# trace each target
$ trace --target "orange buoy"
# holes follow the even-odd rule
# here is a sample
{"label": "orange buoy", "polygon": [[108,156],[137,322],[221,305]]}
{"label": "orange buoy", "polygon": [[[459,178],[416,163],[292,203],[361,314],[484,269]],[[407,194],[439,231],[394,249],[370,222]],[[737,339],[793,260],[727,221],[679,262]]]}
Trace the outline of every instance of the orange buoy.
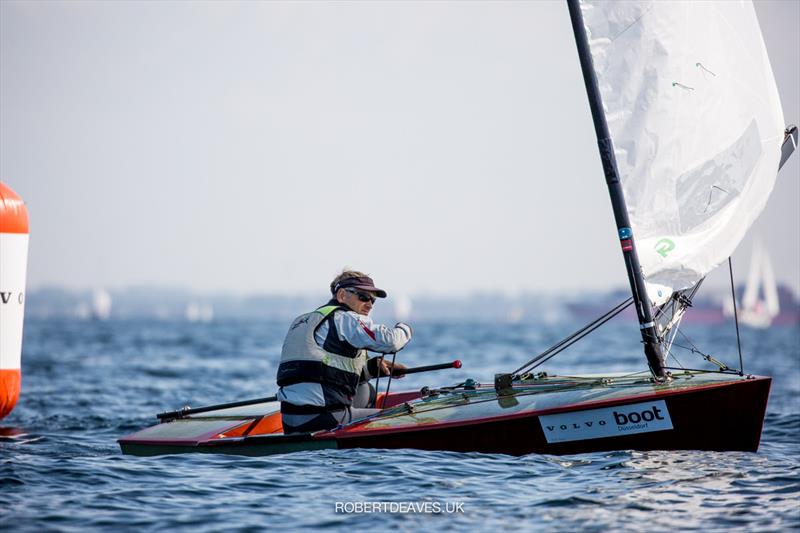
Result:
{"label": "orange buoy", "polygon": [[27,210],[21,198],[5,184],[0,181],[0,419],[9,414],[16,404],[19,396],[21,380],[21,355],[24,309],[29,226]]}

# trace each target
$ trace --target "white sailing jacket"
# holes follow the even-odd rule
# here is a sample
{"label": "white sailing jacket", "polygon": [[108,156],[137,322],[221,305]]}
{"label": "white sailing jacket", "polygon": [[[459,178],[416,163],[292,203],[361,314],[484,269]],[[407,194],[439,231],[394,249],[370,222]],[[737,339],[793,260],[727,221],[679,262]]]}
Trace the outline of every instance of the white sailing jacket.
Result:
{"label": "white sailing jacket", "polygon": [[367,316],[357,314],[333,300],[325,306],[295,319],[285,340],[278,372],[278,399],[282,401],[282,411],[295,406],[314,408],[320,411],[349,406],[361,376],[372,377],[378,364],[371,364],[373,372],[368,371],[366,350],[382,353],[391,353],[401,350],[411,338],[412,332],[408,325],[401,323],[392,328],[374,322]]}

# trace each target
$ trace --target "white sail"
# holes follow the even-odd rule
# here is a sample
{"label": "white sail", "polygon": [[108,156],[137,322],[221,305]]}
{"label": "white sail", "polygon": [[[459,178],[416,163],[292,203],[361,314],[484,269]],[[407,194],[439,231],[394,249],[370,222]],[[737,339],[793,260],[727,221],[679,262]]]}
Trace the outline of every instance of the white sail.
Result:
{"label": "white sail", "polygon": [[730,255],[765,205],[775,181],[785,127],[779,97],[753,5],[750,1],[592,1],[582,0],[581,7],[634,235],[650,298],[656,303],[666,302],[672,291],[690,288]]}
{"label": "white sail", "polygon": [[752,327],[764,328],[769,326],[780,311],[779,300],[776,281],[769,256],[760,240],[756,240],[754,244],[745,292],[742,299],[742,308],[739,316],[741,322]]}
{"label": "white sail", "polygon": [[408,320],[411,314],[413,304],[409,296],[405,294],[401,294],[395,299],[393,309],[395,320],[402,322]]}
{"label": "white sail", "polygon": [[191,302],[187,304],[185,311],[185,316],[188,321],[193,322],[209,322],[213,321],[214,313],[212,304],[203,304],[195,302]]}
{"label": "white sail", "polygon": [[112,305],[112,300],[109,292],[101,288],[93,290],[92,298],[91,315],[94,319],[101,320],[106,320],[110,317]]}

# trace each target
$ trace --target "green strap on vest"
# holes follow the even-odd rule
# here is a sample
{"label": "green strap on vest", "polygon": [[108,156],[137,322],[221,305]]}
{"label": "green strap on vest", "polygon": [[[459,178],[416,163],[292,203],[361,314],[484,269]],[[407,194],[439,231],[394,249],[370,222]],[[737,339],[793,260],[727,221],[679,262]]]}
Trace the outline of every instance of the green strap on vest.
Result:
{"label": "green strap on vest", "polygon": [[327,317],[330,314],[337,309],[341,308],[341,306],[335,305],[327,305],[329,306],[324,306],[317,309],[316,312],[322,313],[323,317]]}

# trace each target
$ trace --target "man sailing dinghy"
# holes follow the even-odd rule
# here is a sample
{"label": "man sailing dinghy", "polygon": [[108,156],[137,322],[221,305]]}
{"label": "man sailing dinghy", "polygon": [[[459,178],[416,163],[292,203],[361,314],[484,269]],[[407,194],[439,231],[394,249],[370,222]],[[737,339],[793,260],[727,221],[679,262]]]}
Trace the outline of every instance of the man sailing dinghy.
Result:
{"label": "man sailing dinghy", "polygon": [[[797,128],[785,128],[777,91],[752,2],[684,2],[568,0],[568,6],[631,291],[631,298],[514,371],[495,375],[494,385],[481,385],[469,380],[456,386],[387,395],[380,414],[325,431],[284,436],[276,402],[161,414],[162,423],[119,440],[124,453],[143,455],[188,452],[210,452],[258,455],[324,448],[409,448],[515,454],[539,453],[562,454],[628,449],[685,449],[754,451],[758,449],[771,380],[725,366],[709,355],[702,358],[718,367],[713,370],[688,370],[668,366],[680,322],[706,275],[728,258],[765,205],[779,169],[797,144]],[[621,375],[550,377],[533,370],[631,304],[636,305],[647,370]]]}
{"label": "man sailing dinghy", "polygon": [[375,323],[368,317],[377,298],[386,298],[387,292],[374,286],[372,278],[360,272],[345,270],[330,283],[331,300],[313,312],[304,314],[294,320],[285,339],[277,375],[278,392],[277,397],[281,402],[282,424],[285,433],[309,432],[326,429],[377,413],[375,392],[368,378],[391,374],[391,369],[405,369],[405,365],[385,361],[383,356],[368,359],[367,350],[397,354],[412,338],[412,328],[401,321],[391,328]]}

